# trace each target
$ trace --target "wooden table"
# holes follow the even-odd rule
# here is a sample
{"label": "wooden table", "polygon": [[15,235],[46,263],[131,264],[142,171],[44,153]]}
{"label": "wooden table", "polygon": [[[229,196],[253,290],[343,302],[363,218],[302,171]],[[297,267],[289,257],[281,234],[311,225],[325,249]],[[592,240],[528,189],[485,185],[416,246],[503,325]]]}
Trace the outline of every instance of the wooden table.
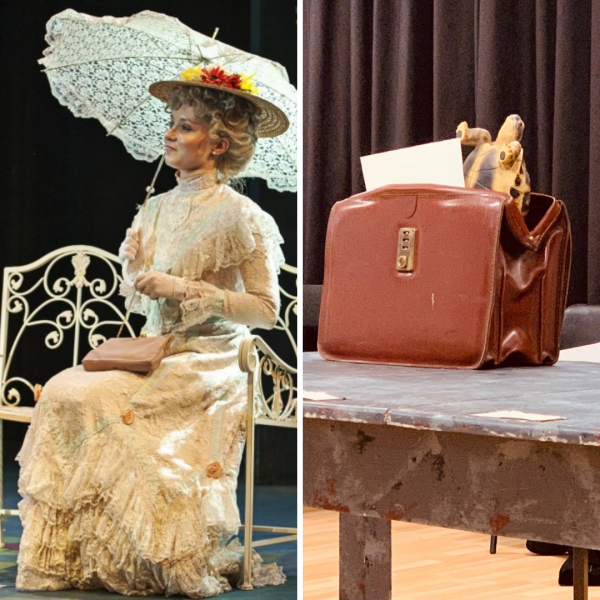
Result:
{"label": "wooden table", "polygon": [[[391,520],[400,520],[476,532],[575,546],[574,599],[587,599],[587,549],[600,549],[600,364],[565,362],[552,367],[518,368],[479,371],[409,368],[325,361],[315,353],[304,354],[304,390],[326,392],[342,399],[304,402],[304,504],[340,513],[340,600],[389,600],[391,596]],[[565,419],[546,422],[502,419],[472,415],[501,409],[561,416]]]}

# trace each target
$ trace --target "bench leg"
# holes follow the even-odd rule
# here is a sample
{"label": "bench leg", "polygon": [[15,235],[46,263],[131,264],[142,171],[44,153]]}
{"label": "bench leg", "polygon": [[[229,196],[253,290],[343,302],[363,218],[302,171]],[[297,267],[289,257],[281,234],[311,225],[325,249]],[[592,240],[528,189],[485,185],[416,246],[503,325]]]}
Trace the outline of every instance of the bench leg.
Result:
{"label": "bench leg", "polygon": [[574,600],[588,600],[588,550],[580,548],[573,548],[573,588]]}
{"label": "bench leg", "polygon": [[[4,508],[4,482],[3,459],[3,420],[0,420],[0,510]],[[5,526],[4,518],[2,514],[0,514],[0,548],[5,548],[4,535],[4,524]]]}
{"label": "bench leg", "polygon": [[340,513],[340,575],[339,600],[391,600],[391,522],[383,519],[358,516],[350,514]]}

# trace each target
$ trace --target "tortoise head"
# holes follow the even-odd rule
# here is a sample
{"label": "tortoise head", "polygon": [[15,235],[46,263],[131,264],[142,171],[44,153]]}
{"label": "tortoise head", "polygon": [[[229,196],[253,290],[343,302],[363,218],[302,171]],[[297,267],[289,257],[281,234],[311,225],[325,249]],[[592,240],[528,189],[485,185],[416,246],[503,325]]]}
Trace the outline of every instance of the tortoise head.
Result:
{"label": "tortoise head", "polygon": [[505,122],[500,129],[497,136],[496,141],[504,144],[508,144],[513,141],[520,142],[523,134],[524,127],[524,123],[518,114],[513,114],[506,118]]}

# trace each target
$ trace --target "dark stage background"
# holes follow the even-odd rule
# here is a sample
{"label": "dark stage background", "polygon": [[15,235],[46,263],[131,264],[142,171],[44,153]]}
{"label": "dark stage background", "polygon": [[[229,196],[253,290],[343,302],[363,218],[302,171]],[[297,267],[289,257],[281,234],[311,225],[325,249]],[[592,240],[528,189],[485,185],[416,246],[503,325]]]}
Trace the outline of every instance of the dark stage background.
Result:
{"label": "dark stage background", "polygon": [[[76,118],[52,96],[47,79],[37,62],[45,47],[45,24],[51,16],[67,8],[94,15],[128,16],[145,9],[170,14],[197,31],[210,35],[219,26],[218,40],[274,60],[285,66],[294,85],[297,77],[297,14],[295,0],[221,0],[214,2],[191,0],[164,1],[154,0],[45,0],[30,1],[4,0],[0,5],[0,129],[4,135],[0,153],[0,267],[26,264],[59,247],[74,244],[90,244],[116,253],[157,165],[138,161],[129,155],[118,139],[108,136],[98,121]],[[260,483],[296,483],[296,435],[294,430],[259,427],[257,433],[259,452],[257,478]],[[284,251],[288,265],[297,265],[296,194],[270,191],[262,181],[248,180],[246,193],[275,218],[285,239]],[[15,423],[4,424],[5,460],[12,460],[20,447],[26,426]],[[165,166],[156,185],[157,194],[174,186],[173,171]],[[43,371],[55,372],[65,365],[64,359],[55,366],[43,364]],[[18,362],[10,372],[14,375],[19,369]],[[33,352],[26,360],[36,362]]]}
{"label": "dark stage background", "polygon": [[534,191],[555,195],[565,201],[571,219],[574,247],[569,302],[600,303],[600,0],[344,0],[304,0],[304,275],[306,284],[322,284],[325,232],[332,204],[364,189],[359,156],[454,137],[456,126],[465,119],[471,127],[485,127],[495,136],[506,116],[518,112],[526,123],[522,143]]}

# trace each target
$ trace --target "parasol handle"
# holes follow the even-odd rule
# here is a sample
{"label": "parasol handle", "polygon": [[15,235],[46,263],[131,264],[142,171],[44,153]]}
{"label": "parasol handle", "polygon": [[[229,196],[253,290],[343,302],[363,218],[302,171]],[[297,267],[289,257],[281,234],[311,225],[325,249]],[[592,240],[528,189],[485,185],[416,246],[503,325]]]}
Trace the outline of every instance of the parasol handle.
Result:
{"label": "parasol handle", "polygon": [[163,154],[157,168],[151,183],[146,189],[147,193],[143,204],[144,206],[149,198],[155,191],[154,187],[156,180],[164,162],[165,158],[165,154]]}

